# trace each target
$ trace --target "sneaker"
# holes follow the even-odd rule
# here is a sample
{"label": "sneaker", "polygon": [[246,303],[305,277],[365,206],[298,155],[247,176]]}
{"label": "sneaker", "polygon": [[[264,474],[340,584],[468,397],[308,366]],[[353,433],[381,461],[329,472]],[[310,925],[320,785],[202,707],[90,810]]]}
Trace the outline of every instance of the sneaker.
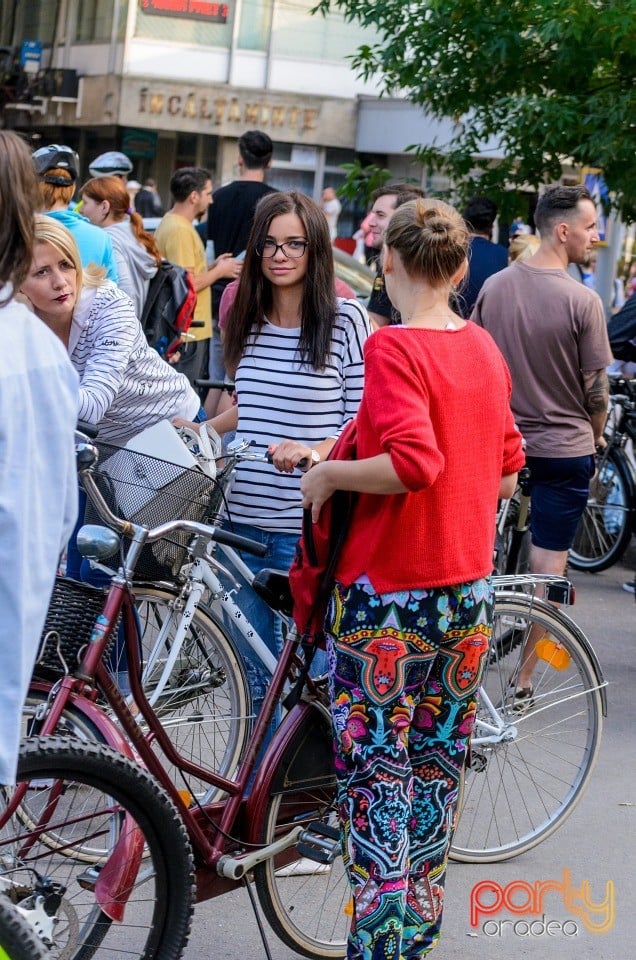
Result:
{"label": "sneaker", "polygon": [[623,583],[622,588],[625,591],[634,595],[636,592],[636,585],[635,581],[631,581]]}
{"label": "sneaker", "polygon": [[303,857],[287,866],[276,870],[276,877],[304,876],[308,876],[329,873],[331,869],[331,865],[315,861],[305,857]]}

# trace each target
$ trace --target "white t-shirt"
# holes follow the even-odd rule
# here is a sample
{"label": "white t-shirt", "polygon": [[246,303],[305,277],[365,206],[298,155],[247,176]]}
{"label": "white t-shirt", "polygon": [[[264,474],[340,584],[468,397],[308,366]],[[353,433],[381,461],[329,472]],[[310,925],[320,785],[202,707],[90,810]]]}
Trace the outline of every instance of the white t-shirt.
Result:
{"label": "white t-shirt", "polygon": [[[346,422],[356,414],[363,390],[363,344],[371,332],[366,310],[357,301],[337,299],[338,308],[333,328],[331,352],[325,370],[319,371],[299,361],[298,350],[300,328],[280,328],[266,321],[253,335],[238,366],[235,381],[237,390],[239,415],[237,433],[240,437],[255,441],[255,448],[264,453],[270,443],[286,439],[296,440],[312,447],[339,433]],[[273,465],[262,462],[241,463],[229,500],[229,512],[233,520],[273,532],[300,533],[302,518],[300,486],[301,471],[283,475]]]}
{"label": "white t-shirt", "polygon": [[[0,335],[5,359],[0,368],[0,584],[0,784],[14,783],[23,704],[35,661],[61,550],[71,534],[77,515],[77,479],[73,439],[78,407],[78,378],[59,339],[24,306],[12,300],[0,308]],[[4,300],[11,289],[7,286],[0,291],[0,300]]]}

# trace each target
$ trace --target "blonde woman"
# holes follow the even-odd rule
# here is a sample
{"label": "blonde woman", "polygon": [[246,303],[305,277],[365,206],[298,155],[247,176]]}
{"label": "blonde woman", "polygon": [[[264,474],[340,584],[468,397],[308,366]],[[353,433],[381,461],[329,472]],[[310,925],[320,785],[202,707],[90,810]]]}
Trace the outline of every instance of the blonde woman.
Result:
{"label": "blonde woman", "polygon": [[103,271],[95,268],[83,270],[75,240],[67,229],[49,217],[37,215],[35,219],[35,241],[32,262],[20,289],[36,314],[63,343],[80,378],[80,399],[78,418],[99,427],[100,441],[121,445],[136,434],[160,421],[180,417],[190,420],[197,420],[200,409],[199,399],[185,377],[167,364],[147,343],[130,298],[113,283],[103,278]]}
{"label": "blonde woman", "polygon": [[510,241],[509,250],[509,263],[520,262],[530,259],[537,251],[540,245],[540,239],[536,235],[530,234],[519,234]]}

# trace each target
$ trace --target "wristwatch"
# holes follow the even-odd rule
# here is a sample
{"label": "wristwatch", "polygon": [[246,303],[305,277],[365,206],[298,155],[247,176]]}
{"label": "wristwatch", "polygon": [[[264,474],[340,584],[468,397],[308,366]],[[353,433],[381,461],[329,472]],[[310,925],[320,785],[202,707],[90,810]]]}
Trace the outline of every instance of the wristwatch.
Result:
{"label": "wristwatch", "polygon": [[321,462],[321,457],[318,451],[312,448],[311,453],[311,467]]}

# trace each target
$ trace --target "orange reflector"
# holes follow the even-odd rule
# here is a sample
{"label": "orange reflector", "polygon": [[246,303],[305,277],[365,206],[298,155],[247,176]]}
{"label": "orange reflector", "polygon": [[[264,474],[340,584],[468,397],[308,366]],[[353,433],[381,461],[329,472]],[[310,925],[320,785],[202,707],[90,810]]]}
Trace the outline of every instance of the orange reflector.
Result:
{"label": "orange reflector", "polygon": [[181,789],[177,791],[181,800],[188,809],[191,804],[192,798],[192,794],[186,789]]}
{"label": "orange reflector", "polygon": [[569,667],[571,660],[570,656],[566,649],[554,640],[546,636],[539,640],[535,646],[536,655],[555,669],[561,671]]}
{"label": "orange reflector", "polygon": [[350,898],[348,902],[344,908],[344,914],[352,918],[354,910],[354,905],[353,898]]}

